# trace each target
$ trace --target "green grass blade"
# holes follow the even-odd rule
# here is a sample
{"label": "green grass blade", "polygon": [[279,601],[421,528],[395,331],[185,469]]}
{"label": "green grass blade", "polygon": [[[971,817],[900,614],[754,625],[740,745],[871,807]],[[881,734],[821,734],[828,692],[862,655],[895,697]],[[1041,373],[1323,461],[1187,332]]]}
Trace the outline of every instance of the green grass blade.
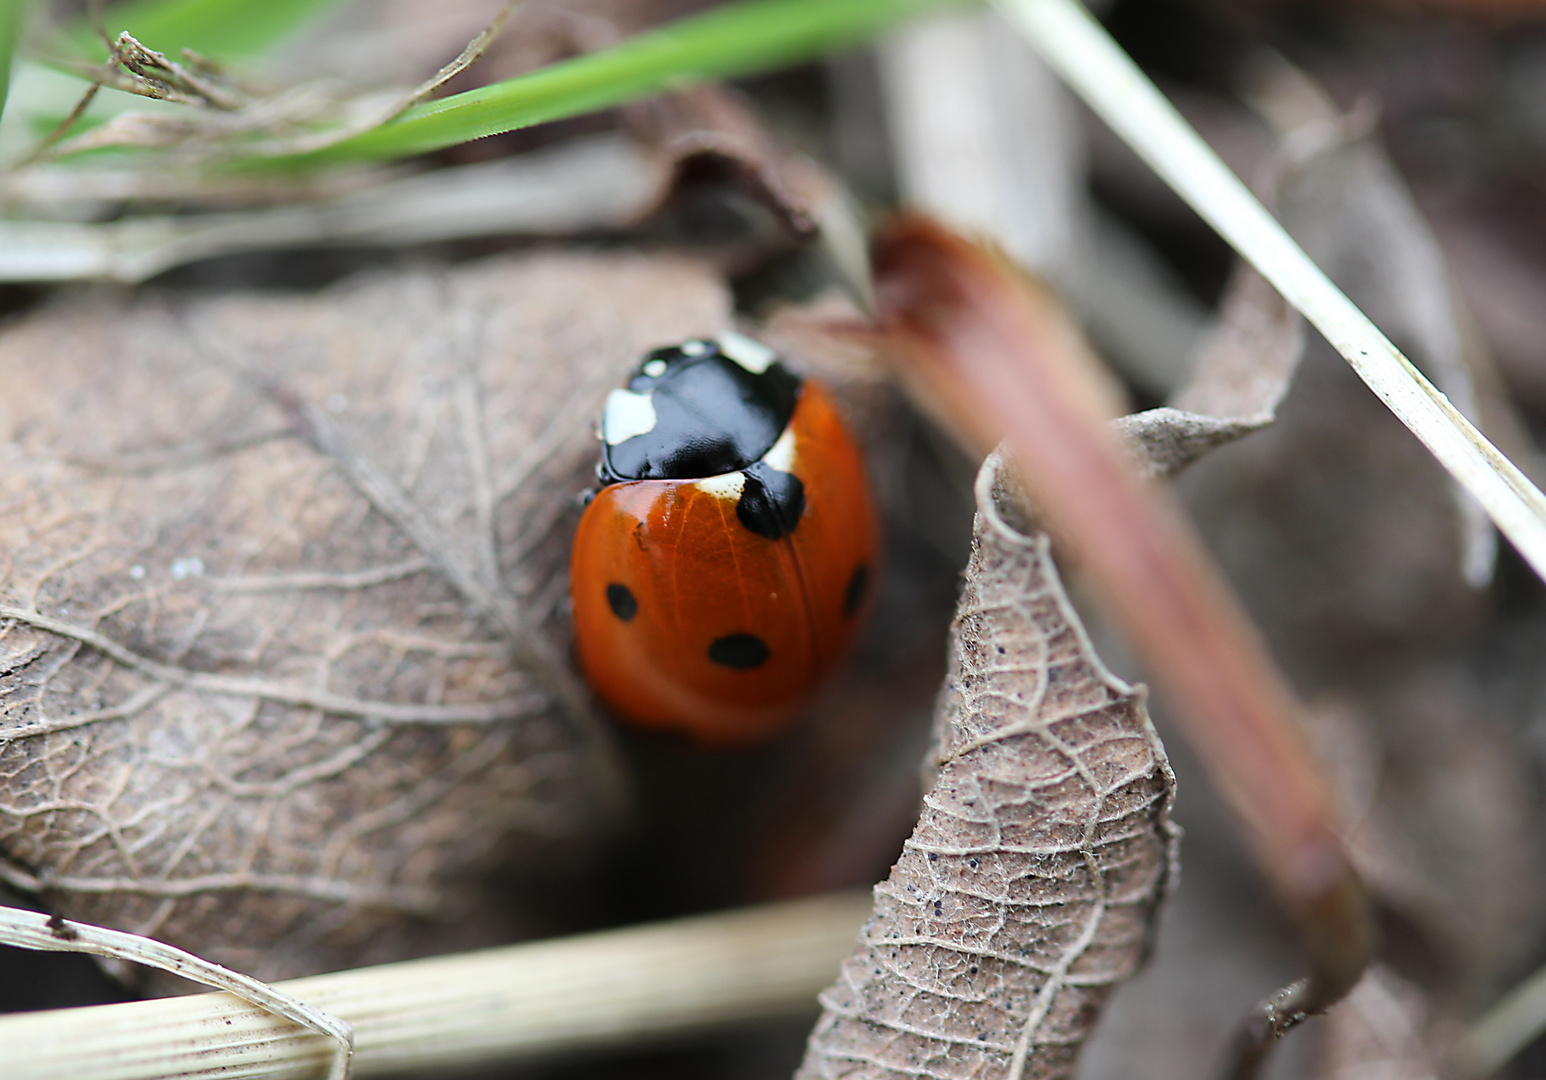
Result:
{"label": "green grass blade", "polygon": [[2,113],[9,90],[13,59],[18,48],[26,23],[26,17],[31,7],[31,0],[0,0],[0,113]]}
{"label": "green grass blade", "polygon": [[478,138],[604,108],[656,92],[712,79],[743,75],[803,60],[855,41],[907,16],[962,3],[966,0],[743,0],[638,36],[601,51],[546,67],[527,75],[417,106],[396,120],[320,152],[289,161],[307,164],[346,160],[395,158],[432,151]]}
{"label": "green grass blade", "polygon": [[[110,35],[126,30],[147,46],[176,58],[184,47],[220,60],[239,60],[258,56],[306,22],[336,4],[339,0],[130,0],[107,7],[105,22]],[[94,59],[106,56],[100,40],[90,23],[82,19],[69,28],[68,37]]]}

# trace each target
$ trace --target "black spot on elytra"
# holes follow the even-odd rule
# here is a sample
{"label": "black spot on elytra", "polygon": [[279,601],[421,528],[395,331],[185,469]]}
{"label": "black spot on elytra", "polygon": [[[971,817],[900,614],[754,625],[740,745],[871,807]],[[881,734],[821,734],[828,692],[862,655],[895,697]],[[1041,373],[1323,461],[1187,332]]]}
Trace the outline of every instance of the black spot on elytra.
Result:
{"label": "black spot on elytra", "polygon": [[615,616],[624,622],[632,621],[637,612],[638,606],[636,598],[630,589],[625,585],[613,583],[606,586],[606,597],[609,605]]}
{"label": "black spot on elytra", "polygon": [[737,517],[747,529],[768,539],[777,540],[792,532],[798,524],[805,507],[804,485],[797,476],[775,469],[760,460],[742,471],[745,479],[737,507]]}
{"label": "black spot on elytra", "polygon": [[764,663],[770,655],[770,649],[762,639],[752,634],[732,634],[715,639],[708,648],[708,657],[714,663],[737,670],[754,669]]}
{"label": "black spot on elytra", "polygon": [[857,611],[863,602],[868,590],[870,572],[867,564],[860,564],[853,572],[846,588],[843,603],[845,617],[852,617]]}

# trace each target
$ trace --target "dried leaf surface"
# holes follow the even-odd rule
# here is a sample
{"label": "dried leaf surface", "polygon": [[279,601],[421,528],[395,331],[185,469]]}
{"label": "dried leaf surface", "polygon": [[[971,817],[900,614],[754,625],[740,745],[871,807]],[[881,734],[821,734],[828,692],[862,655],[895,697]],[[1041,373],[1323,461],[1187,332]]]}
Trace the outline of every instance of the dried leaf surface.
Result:
{"label": "dried leaf surface", "polygon": [[[158,937],[268,979],[422,949],[414,916],[447,916],[479,905],[478,872],[518,856],[528,870],[595,830],[605,749],[553,696],[566,677],[554,614],[566,585],[563,529],[595,456],[588,418],[640,350],[727,324],[725,289],[700,265],[672,258],[543,254],[446,272],[408,272],[347,283],[314,297],[244,296],[180,303],[94,294],[15,324],[0,344],[0,844],[9,881],[42,890],[64,915]],[[467,934],[509,933],[497,919],[461,919]]]}
{"label": "dried leaf surface", "polygon": [[1477,625],[1482,604],[1461,576],[1461,530],[1448,480],[1426,451],[1398,424],[1382,416],[1382,407],[1322,342],[1313,341],[1272,426],[1232,446],[1220,448],[1192,467],[1180,482],[1209,542],[1290,674],[1307,695],[1318,691],[1329,667],[1352,674],[1369,662],[1371,649],[1449,642]]}
{"label": "dried leaf surface", "polygon": [[1112,422],[1112,428],[1127,450],[1135,471],[1145,478],[1173,476],[1210,451],[1258,430],[1270,421],[1265,418],[1239,419],[1222,419],[1164,406],[1120,417]]}
{"label": "dried leaf surface", "polygon": [[1205,416],[1253,421],[1271,420],[1291,384],[1304,350],[1303,320],[1266,279],[1246,264],[1238,263],[1214,325],[1201,341],[1187,383],[1179,389],[1170,403],[1178,409]]}
{"label": "dried leaf surface", "polygon": [[[1312,258],[1376,322],[1469,420],[1487,426],[1489,437],[1504,436],[1504,446],[1516,456],[1530,443],[1508,401],[1498,392],[1498,377],[1484,351],[1467,347],[1466,318],[1437,241],[1402,177],[1376,144],[1367,137],[1368,115],[1341,116],[1320,87],[1292,68],[1268,64],[1256,104],[1284,134],[1287,151],[1274,180],[1279,218]],[[1451,487],[1463,543],[1459,553],[1466,582],[1478,588],[1490,581],[1497,548],[1496,532],[1477,502],[1457,486]]]}
{"label": "dried leaf surface", "polygon": [[1004,1077],[1065,1078],[1113,986],[1136,970],[1146,954],[1153,915],[1173,872],[1176,833],[1168,818],[1173,784],[1165,753],[1147,718],[1142,690],[1116,680],[1093,653],[1058,581],[1045,535],[1022,524],[1016,496],[996,454],[979,477],[975,547],[953,633],[951,669],[937,712],[936,780],[925,799],[919,823],[887,881],[876,888],[875,911],[835,985],[821,996],[824,1009],[797,1077],[949,1077],[958,1080]]}
{"label": "dried leaf surface", "polygon": [[[1319,339],[1312,341],[1272,428],[1201,461],[1180,484],[1216,552],[1302,694],[1320,705],[1310,713],[1313,734],[1332,739],[1326,757],[1354,826],[1348,841],[1355,863],[1400,931],[1400,945],[1416,963],[1445,971],[1445,995],[1461,1000],[1496,988],[1510,957],[1540,933],[1538,814],[1520,749],[1466,669],[1487,615],[1486,597],[1473,587],[1487,575],[1491,526],[1476,520],[1447,477]],[[1288,78],[1265,104],[1290,133],[1284,151],[1297,154],[1274,180],[1282,218],[1331,276],[1464,408],[1477,405],[1486,420],[1489,379],[1469,350],[1441,257],[1403,181],[1375,146],[1358,138],[1357,123],[1331,112],[1314,87]]]}
{"label": "dried leaf surface", "polygon": [[1115,421],[1116,432],[1128,448],[1140,475],[1147,477],[1172,476],[1208,452],[1270,424],[1297,371],[1304,346],[1303,325],[1298,315],[1260,274],[1242,263],[1237,268],[1215,322],[1201,342],[1186,384],[1175,393],[1171,405],[1124,416]]}

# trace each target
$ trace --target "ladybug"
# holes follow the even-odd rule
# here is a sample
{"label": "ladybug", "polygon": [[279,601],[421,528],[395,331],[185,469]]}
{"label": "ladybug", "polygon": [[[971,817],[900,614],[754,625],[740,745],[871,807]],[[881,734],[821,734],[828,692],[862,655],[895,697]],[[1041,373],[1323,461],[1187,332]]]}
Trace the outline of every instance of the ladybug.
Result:
{"label": "ladybug", "polygon": [[727,745],[768,739],[791,721],[839,660],[862,622],[876,579],[877,526],[861,456],[826,389],[789,371],[772,349],[742,334],[726,333],[650,351],[621,388],[609,392],[601,425],[600,488],[583,511],[571,554],[571,587],[578,660],[597,695],[621,718],[639,727],[685,732],[702,744]]}

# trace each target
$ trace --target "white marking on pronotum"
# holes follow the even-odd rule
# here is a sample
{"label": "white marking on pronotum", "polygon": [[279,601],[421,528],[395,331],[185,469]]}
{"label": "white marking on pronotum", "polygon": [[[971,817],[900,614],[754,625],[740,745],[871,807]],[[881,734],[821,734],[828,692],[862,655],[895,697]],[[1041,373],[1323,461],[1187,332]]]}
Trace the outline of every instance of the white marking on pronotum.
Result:
{"label": "white marking on pronotum", "polygon": [[742,472],[738,471],[697,480],[695,486],[706,493],[723,500],[738,501],[744,488],[745,478]]}
{"label": "white marking on pronotum", "polygon": [[746,370],[754,374],[762,374],[777,358],[776,352],[767,346],[735,331],[725,331],[718,336],[717,342],[722,353]]}
{"label": "white marking on pronotum", "polygon": [[796,453],[795,437],[792,427],[786,429],[764,456],[762,460],[775,470],[787,473],[793,473]]}
{"label": "white marking on pronotum", "polygon": [[642,367],[642,373],[648,377],[653,378],[657,378],[663,374],[667,369],[668,365],[666,361],[658,358],[647,361]]}
{"label": "white marking on pronotum", "polygon": [[685,342],[680,346],[680,351],[687,356],[698,356],[702,355],[708,351],[709,347],[704,341],[693,339]]}
{"label": "white marking on pronotum", "polygon": [[650,395],[637,393],[626,389],[614,389],[609,393],[603,414],[602,429],[603,440],[609,445],[615,446],[632,437],[650,432],[656,426],[657,416]]}

